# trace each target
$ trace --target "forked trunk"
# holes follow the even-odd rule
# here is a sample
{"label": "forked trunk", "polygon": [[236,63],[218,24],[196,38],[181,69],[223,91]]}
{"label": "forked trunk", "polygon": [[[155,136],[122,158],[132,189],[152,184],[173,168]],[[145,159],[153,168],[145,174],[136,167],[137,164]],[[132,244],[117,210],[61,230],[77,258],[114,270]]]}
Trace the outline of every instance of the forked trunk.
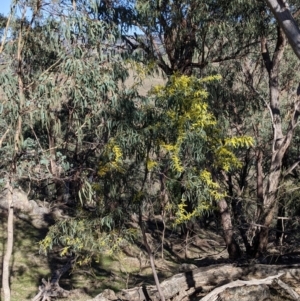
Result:
{"label": "forked trunk", "polygon": [[39,286],[39,293],[31,300],[34,301],[49,301],[53,300],[54,297],[56,299],[55,300],[59,298],[68,298],[72,292],[64,289],[60,287],[59,283],[61,276],[67,272],[72,266],[75,261],[76,260],[72,258],[68,260],[68,261],[64,266],[59,269],[54,271],[51,277],[51,280],[45,281],[47,280],[43,279],[42,280],[43,285]]}
{"label": "forked trunk", "polygon": [[274,15],[278,22],[278,23],[285,33],[292,48],[294,52],[298,57],[300,60],[300,30],[289,9],[289,6],[287,1],[279,0],[266,0],[266,2]]}

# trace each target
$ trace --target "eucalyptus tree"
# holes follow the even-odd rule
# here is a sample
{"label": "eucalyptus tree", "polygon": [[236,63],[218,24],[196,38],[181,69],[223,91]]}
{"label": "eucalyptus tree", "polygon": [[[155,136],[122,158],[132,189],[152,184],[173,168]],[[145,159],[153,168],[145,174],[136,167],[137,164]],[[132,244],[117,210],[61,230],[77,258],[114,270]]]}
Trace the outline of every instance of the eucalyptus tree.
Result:
{"label": "eucalyptus tree", "polygon": [[[268,21],[269,15],[262,21],[256,16],[261,14],[265,7],[263,2],[236,1],[232,2],[224,1],[144,1],[133,1],[134,12],[130,20],[124,19],[128,24],[137,28],[141,34],[129,35],[124,33],[122,37],[133,51],[142,53],[140,60],[144,60],[147,65],[149,61],[158,65],[168,77],[177,73],[181,74],[202,76],[209,75],[210,66],[228,61],[236,60],[246,57],[259,43],[260,23]],[[221,199],[218,203],[221,214],[225,240],[232,258],[239,256],[236,243],[233,236],[232,225],[229,208],[226,199]],[[221,174],[216,170],[215,177],[223,178]],[[217,115],[222,115],[221,110]]]}
{"label": "eucalyptus tree", "polygon": [[[256,181],[257,215],[253,217],[252,223],[261,224],[250,248],[247,236],[250,232],[240,227],[241,233],[248,253],[257,255],[266,252],[269,228],[277,212],[277,193],[282,173],[282,162],[295,130],[298,109],[296,101],[290,125],[286,132],[287,125],[281,123],[280,105],[289,100],[282,93],[279,83],[280,72],[283,67],[280,63],[285,46],[285,39],[282,31],[276,29],[273,16],[264,2],[260,1],[249,2],[245,1],[229,2],[215,1],[202,3],[198,1],[135,1],[135,18],[131,24],[137,26],[144,35],[129,37],[124,37],[127,42],[134,50],[141,49],[146,59],[155,62],[168,75],[178,72],[182,74],[197,74],[201,76],[215,72],[220,72],[222,65],[233,68],[237,75],[243,77],[244,86],[251,94],[241,94],[248,100],[246,106],[248,110],[257,116],[265,115],[265,105],[270,109],[269,129],[274,129],[273,133],[263,134],[265,139],[269,139],[268,134],[273,135],[274,144],[279,148],[268,149],[264,147],[265,158],[262,164],[261,151],[259,147],[253,152],[244,153],[245,164],[238,175],[244,179],[232,187],[232,173],[225,174],[216,170],[216,175],[221,182],[226,181],[229,195],[241,195],[248,179],[249,174],[253,167],[252,162],[255,157],[257,161]],[[238,125],[237,121],[245,124],[244,118],[252,118],[246,111],[240,111],[242,118],[236,115],[235,111],[242,107],[239,99],[241,95],[237,94],[233,103],[229,103],[223,96],[221,104],[217,103],[220,99],[212,100],[214,104],[213,108],[220,108],[219,112],[213,111],[226,122],[222,116],[230,117],[223,110],[226,106],[221,107],[223,102],[227,103],[230,114],[236,116],[234,132],[238,130],[245,130],[245,126]],[[233,235],[227,202],[223,200],[218,202],[222,216],[224,232],[228,233],[227,240],[227,246],[232,240]],[[277,7],[288,13],[292,12],[296,19],[299,5],[296,1],[290,4],[290,9],[280,1]],[[242,210],[237,197],[230,200],[235,216],[239,216],[236,210]],[[261,131],[248,128],[248,133],[258,138],[264,146],[269,145],[262,141]],[[238,93],[237,84],[231,81],[231,88]],[[284,142],[279,146],[277,139],[280,135]],[[266,74],[261,68],[263,61],[267,72]],[[224,67],[222,75],[228,74],[228,70]],[[291,18],[286,21],[296,25]],[[268,74],[268,80],[264,81],[264,75]],[[270,52],[271,46],[275,48],[274,53]],[[283,78],[283,87],[287,83]],[[278,44],[273,44],[274,39]]]}
{"label": "eucalyptus tree", "polygon": [[[126,3],[102,2],[98,12],[89,8],[96,18],[109,20],[118,23],[121,29],[136,26],[142,34],[129,35],[123,31],[123,38],[136,55],[140,52],[136,59],[145,63],[148,67],[155,62],[169,77],[175,73],[201,76],[222,71],[224,76],[230,75],[227,68],[233,68],[237,75],[226,81],[229,87],[222,86],[222,90],[231,88],[236,95],[229,100],[223,99],[212,99],[214,114],[227,125],[227,130],[234,134],[238,132],[250,133],[257,138],[258,145],[252,152],[248,151],[239,154],[245,163],[239,173],[225,172],[217,168],[213,171],[214,176],[220,183],[224,182],[230,198],[219,200],[218,204],[221,214],[226,243],[231,257],[240,256],[233,238],[232,225],[228,202],[232,205],[233,212],[236,217],[243,211],[240,200],[243,196],[245,187],[249,184],[249,176],[255,166],[252,162],[256,161],[256,189],[257,211],[251,222],[263,225],[258,229],[251,247],[248,237],[252,226],[247,231],[239,226],[248,253],[259,254],[265,252],[268,239],[268,230],[276,213],[277,197],[283,157],[291,140],[291,134],[294,130],[293,126],[285,137],[289,137],[283,145],[279,162],[275,151],[267,147],[264,139],[270,139],[271,132],[262,133],[257,125],[261,123],[258,116],[265,116],[266,112],[265,107],[270,108],[271,122],[264,123],[274,126],[273,139],[278,144],[277,137],[286,128],[280,123],[279,101],[284,98],[280,93],[278,82],[280,74],[279,66],[284,46],[284,37],[281,31],[277,31],[273,18],[263,1],[250,2],[246,1],[229,2],[169,1],[137,1],[132,3]],[[274,40],[278,41],[272,58],[267,46]],[[251,93],[240,92],[240,87],[232,80],[236,78]],[[270,80],[264,81],[264,72],[261,68],[263,62]],[[184,195],[185,189],[183,184],[177,192]],[[251,120],[251,129],[246,124],[245,120]],[[240,177],[235,186],[232,179]],[[239,97],[244,97],[246,101],[241,104]],[[251,115],[255,115],[256,123],[254,124]],[[293,10],[297,10],[297,3],[293,4]],[[264,163],[262,159],[262,151],[265,157]],[[191,205],[190,214],[195,209]],[[238,116],[237,111],[244,115]],[[180,183],[185,182],[179,177]],[[223,110],[228,108],[228,114]],[[231,123],[228,128],[228,119]],[[273,167],[278,163],[277,169]]]}
{"label": "eucalyptus tree", "polygon": [[[260,21],[256,23],[260,26],[260,46],[253,47],[251,53],[243,58],[221,63],[216,69],[224,76],[224,83],[218,87],[211,87],[211,101],[216,111],[225,113],[225,117],[230,125],[229,129],[255,137],[256,145],[252,150],[240,155],[244,157],[244,165],[239,173],[230,173],[225,176],[229,199],[231,203],[236,224],[239,229],[248,254],[252,256],[259,256],[267,251],[268,234],[274,223],[277,213],[277,208],[282,187],[286,187],[284,183],[286,172],[295,169],[298,163],[297,155],[292,159],[291,147],[297,125],[298,104],[297,87],[299,79],[297,69],[299,64],[286,45],[285,37],[281,29],[276,27],[269,10],[265,8]],[[245,208],[255,208],[250,216],[245,213]],[[206,72],[213,72],[214,67],[210,66]]]}
{"label": "eucalyptus tree", "polygon": [[[190,75],[203,73],[204,68],[210,64],[228,60],[239,56],[243,57],[249,52],[250,48],[258,42],[256,33],[251,30],[250,21],[257,21],[253,16],[260,10],[260,6],[249,4],[243,1],[241,5],[230,4],[221,1],[217,3],[213,1],[209,2],[189,1],[185,2],[179,1],[162,1],[158,3],[150,1],[125,2],[101,2],[98,11],[90,7],[86,8],[98,19],[112,20],[118,24],[123,33],[122,37],[131,49],[136,61],[144,63],[146,69],[154,65],[159,66],[169,77],[175,73]],[[239,256],[237,245],[234,240],[229,211],[226,201],[224,199],[217,202],[221,209],[226,242],[232,258]],[[138,28],[143,34],[130,36],[126,30],[131,27]],[[233,47],[233,43],[224,37],[231,34],[235,32],[234,43],[237,47]],[[180,195],[185,192],[184,184],[179,191]],[[245,11],[249,13],[242,20],[241,17]],[[193,211],[195,205],[190,205],[188,210]],[[76,5],[86,5],[80,1],[76,1]],[[183,183],[179,176],[178,181]]]}
{"label": "eucalyptus tree", "polygon": [[[27,158],[40,158],[39,170],[31,170],[31,164],[27,165],[26,170],[32,181],[36,181],[39,187],[44,178],[55,184],[62,182],[68,183],[76,180],[76,174],[80,170],[84,172],[95,163],[92,158],[95,154],[98,146],[103,144],[106,138],[102,131],[107,131],[102,113],[107,95],[117,98],[118,81],[124,79],[127,71],[122,67],[120,55],[116,54],[112,59],[113,43],[117,35],[117,29],[110,24],[99,21],[95,22],[88,16],[83,13],[73,14],[67,12],[71,8],[58,5],[46,8],[53,14],[42,17],[42,8],[39,16],[22,28],[17,29],[24,35],[22,42],[22,69],[26,94],[26,109],[21,111],[24,115],[24,125],[22,135],[27,138],[22,138],[33,151],[37,148],[37,153],[31,152],[26,152]],[[13,55],[15,50],[14,46],[17,41],[13,39],[7,42],[4,53],[7,58],[7,70],[14,69]],[[55,198],[61,197],[60,192],[54,189]],[[34,186],[38,195],[44,193]],[[7,83],[3,75],[3,89]],[[64,192],[68,192],[68,184]]]}
{"label": "eucalyptus tree", "polygon": [[65,6],[60,3],[33,2],[24,0],[14,2],[8,25],[9,33],[3,41],[1,47],[2,72],[0,77],[1,93],[0,103],[1,109],[1,156],[6,159],[1,162],[1,180],[11,195],[9,202],[9,218],[8,229],[10,236],[3,266],[3,284],[5,300],[10,300],[9,281],[9,258],[12,251],[13,227],[13,195],[15,187],[22,186],[32,198],[42,197],[50,201],[66,200],[65,196],[77,200],[79,191],[86,191],[84,187],[89,185],[88,179],[96,172],[97,159],[108,139],[112,124],[108,124],[105,111],[109,108],[109,102],[114,103],[119,97],[118,82],[123,80],[127,72],[122,66],[120,55],[116,54],[112,57],[114,41],[118,35],[118,29],[111,23],[93,19],[88,13]]}
{"label": "eucalyptus tree", "polygon": [[[284,51],[289,51],[286,46],[286,40],[285,35],[282,29],[274,26],[273,22],[263,23],[260,39],[260,55],[268,77],[268,81],[265,87],[254,78],[254,68],[247,65],[245,69],[247,77],[247,84],[250,90],[263,100],[269,111],[270,117],[270,128],[272,128],[272,143],[269,148],[268,153],[264,150],[269,166],[263,169],[262,153],[262,149],[258,150],[256,154],[257,166],[257,200],[256,223],[261,226],[256,227],[256,234],[253,241],[254,246],[252,250],[256,256],[261,255],[267,251],[268,239],[268,234],[278,210],[278,199],[279,185],[280,181],[284,181],[283,174],[284,161],[287,155],[287,151],[292,143],[297,125],[298,114],[299,110],[299,94],[297,90],[298,81],[297,66],[297,62],[288,55],[284,55]],[[290,166],[284,166],[289,171],[295,168],[298,164],[296,159]],[[286,74],[285,68],[289,68],[293,75],[286,77],[281,74]],[[258,128],[254,131],[257,138],[260,132],[264,132]],[[297,15],[297,3],[294,4],[295,18]],[[286,112],[286,106],[291,106],[290,110]],[[275,48],[272,54],[270,48]],[[283,119],[284,114],[289,115]],[[267,9],[264,14],[268,14]],[[268,95],[268,100],[264,96]]]}
{"label": "eucalyptus tree", "polygon": [[295,74],[294,80],[288,84],[293,86],[291,92],[294,97],[290,102],[291,108],[290,112],[285,124],[282,118],[283,115],[281,107],[284,101],[284,97],[281,92],[279,79],[280,73],[280,65],[283,61],[283,56],[285,48],[286,40],[285,36],[281,28],[277,28],[277,36],[275,49],[272,56],[271,56],[265,36],[261,38],[261,53],[269,79],[269,106],[273,131],[273,137],[270,167],[267,184],[265,188],[262,207],[263,207],[263,211],[259,217],[259,221],[263,226],[260,230],[259,236],[258,251],[260,253],[264,253],[267,248],[269,228],[272,222],[277,209],[277,202],[276,197],[279,186],[279,182],[282,176],[283,159],[292,142],[297,124],[300,107],[299,91],[296,89],[295,85],[299,85],[295,81],[298,76]]}

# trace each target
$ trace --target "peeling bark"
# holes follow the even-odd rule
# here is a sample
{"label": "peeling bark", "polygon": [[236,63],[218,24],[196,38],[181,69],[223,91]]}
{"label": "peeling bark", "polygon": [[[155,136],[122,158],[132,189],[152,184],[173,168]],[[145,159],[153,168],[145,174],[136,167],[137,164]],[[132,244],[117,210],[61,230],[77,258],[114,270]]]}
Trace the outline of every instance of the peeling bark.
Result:
{"label": "peeling bark", "polygon": [[258,242],[256,256],[260,256],[266,252],[268,241],[269,228],[277,211],[277,202],[276,197],[281,175],[282,161],[285,153],[292,139],[285,139],[288,137],[283,135],[280,107],[279,90],[279,69],[281,58],[282,58],[286,42],[283,31],[278,26],[277,33],[277,42],[272,60],[267,46],[267,41],[265,37],[261,37],[261,51],[265,66],[266,69],[269,75],[269,85],[270,103],[269,107],[271,116],[273,131],[272,155],[269,175],[265,191],[264,192],[263,207],[259,219],[260,227],[255,238]]}

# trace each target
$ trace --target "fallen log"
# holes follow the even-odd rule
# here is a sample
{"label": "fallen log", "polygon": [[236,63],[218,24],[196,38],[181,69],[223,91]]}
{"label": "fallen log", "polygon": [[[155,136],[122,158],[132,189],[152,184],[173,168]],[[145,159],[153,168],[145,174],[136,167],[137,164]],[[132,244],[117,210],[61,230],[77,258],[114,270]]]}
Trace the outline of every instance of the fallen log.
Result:
{"label": "fallen log", "polygon": [[293,299],[294,300],[299,301],[300,299],[300,297],[298,293],[296,292],[289,286],[285,283],[279,279],[274,279],[275,284],[276,283],[288,293]]}
{"label": "fallen log", "polygon": [[[179,301],[194,294],[200,293],[204,295],[217,287],[239,280],[248,280],[264,278],[271,276],[275,276],[279,274],[284,274],[284,279],[300,280],[300,265],[265,265],[259,264],[253,265],[237,266],[230,264],[221,264],[207,267],[203,267],[183,273],[177,274],[166,280],[161,283],[161,287],[166,300]],[[159,301],[159,295],[155,286],[146,286],[144,287],[137,287],[121,291],[116,294],[116,298],[126,301],[142,301],[146,300]],[[100,294],[92,300],[112,301],[116,299],[108,299]]]}
{"label": "fallen log", "polygon": [[[205,293],[211,291],[211,289],[234,281],[240,279],[247,280],[277,275],[279,273],[285,273],[287,277],[293,278],[299,275],[300,266],[296,265],[290,266],[262,265],[244,266],[240,267],[228,264],[226,265],[218,265],[206,267],[202,267],[188,272],[177,274],[166,280],[161,283],[161,287],[166,300],[171,299],[176,301],[189,296],[197,292]],[[124,290],[116,295],[122,300],[139,301],[147,300],[149,298],[154,301],[158,301],[159,297],[155,286],[147,286],[147,288],[133,288],[128,290]]]}
{"label": "fallen log", "polygon": [[[272,285],[274,279],[281,277],[285,273],[282,273],[277,275],[268,277],[264,279],[255,279],[247,281],[239,280],[226,284],[222,286],[218,287],[201,299],[201,301],[215,301],[220,300],[225,301],[225,298],[230,300],[234,297],[235,300],[239,300],[241,301],[245,300],[250,301],[257,301],[263,300],[269,297],[268,293],[266,293],[267,289],[262,290],[260,295],[256,290],[255,294],[250,295],[249,292],[253,291],[253,286],[258,286],[258,289],[262,289],[262,285]],[[241,291],[244,296],[245,294],[247,299],[241,299],[241,293],[235,290],[234,294],[228,298],[220,296],[224,291],[228,289],[236,288],[239,287],[244,287]],[[244,289],[246,286],[248,289]],[[249,291],[249,287],[251,287],[250,289]]]}
{"label": "fallen log", "polygon": [[252,285],[239,287],[229,288],[226,289],[218,295],[218,301],[236,301],[234,300],[243,301],[271,301],[271,297],[270,290],[268,285],[263,284],[261,285]]}

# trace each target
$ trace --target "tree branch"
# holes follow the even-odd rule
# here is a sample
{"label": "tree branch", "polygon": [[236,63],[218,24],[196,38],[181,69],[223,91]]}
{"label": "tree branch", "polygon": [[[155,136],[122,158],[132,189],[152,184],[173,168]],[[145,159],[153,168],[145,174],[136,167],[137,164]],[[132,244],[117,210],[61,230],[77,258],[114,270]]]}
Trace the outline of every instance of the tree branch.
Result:
{"label": "tree branch", "polygon": [[300,30],[290,11],[288,6],[286,2],[281,0],[266,0],[266,2],[277,20],[279,24],[279,25],[283,30],[294,52],[300,60]]}

